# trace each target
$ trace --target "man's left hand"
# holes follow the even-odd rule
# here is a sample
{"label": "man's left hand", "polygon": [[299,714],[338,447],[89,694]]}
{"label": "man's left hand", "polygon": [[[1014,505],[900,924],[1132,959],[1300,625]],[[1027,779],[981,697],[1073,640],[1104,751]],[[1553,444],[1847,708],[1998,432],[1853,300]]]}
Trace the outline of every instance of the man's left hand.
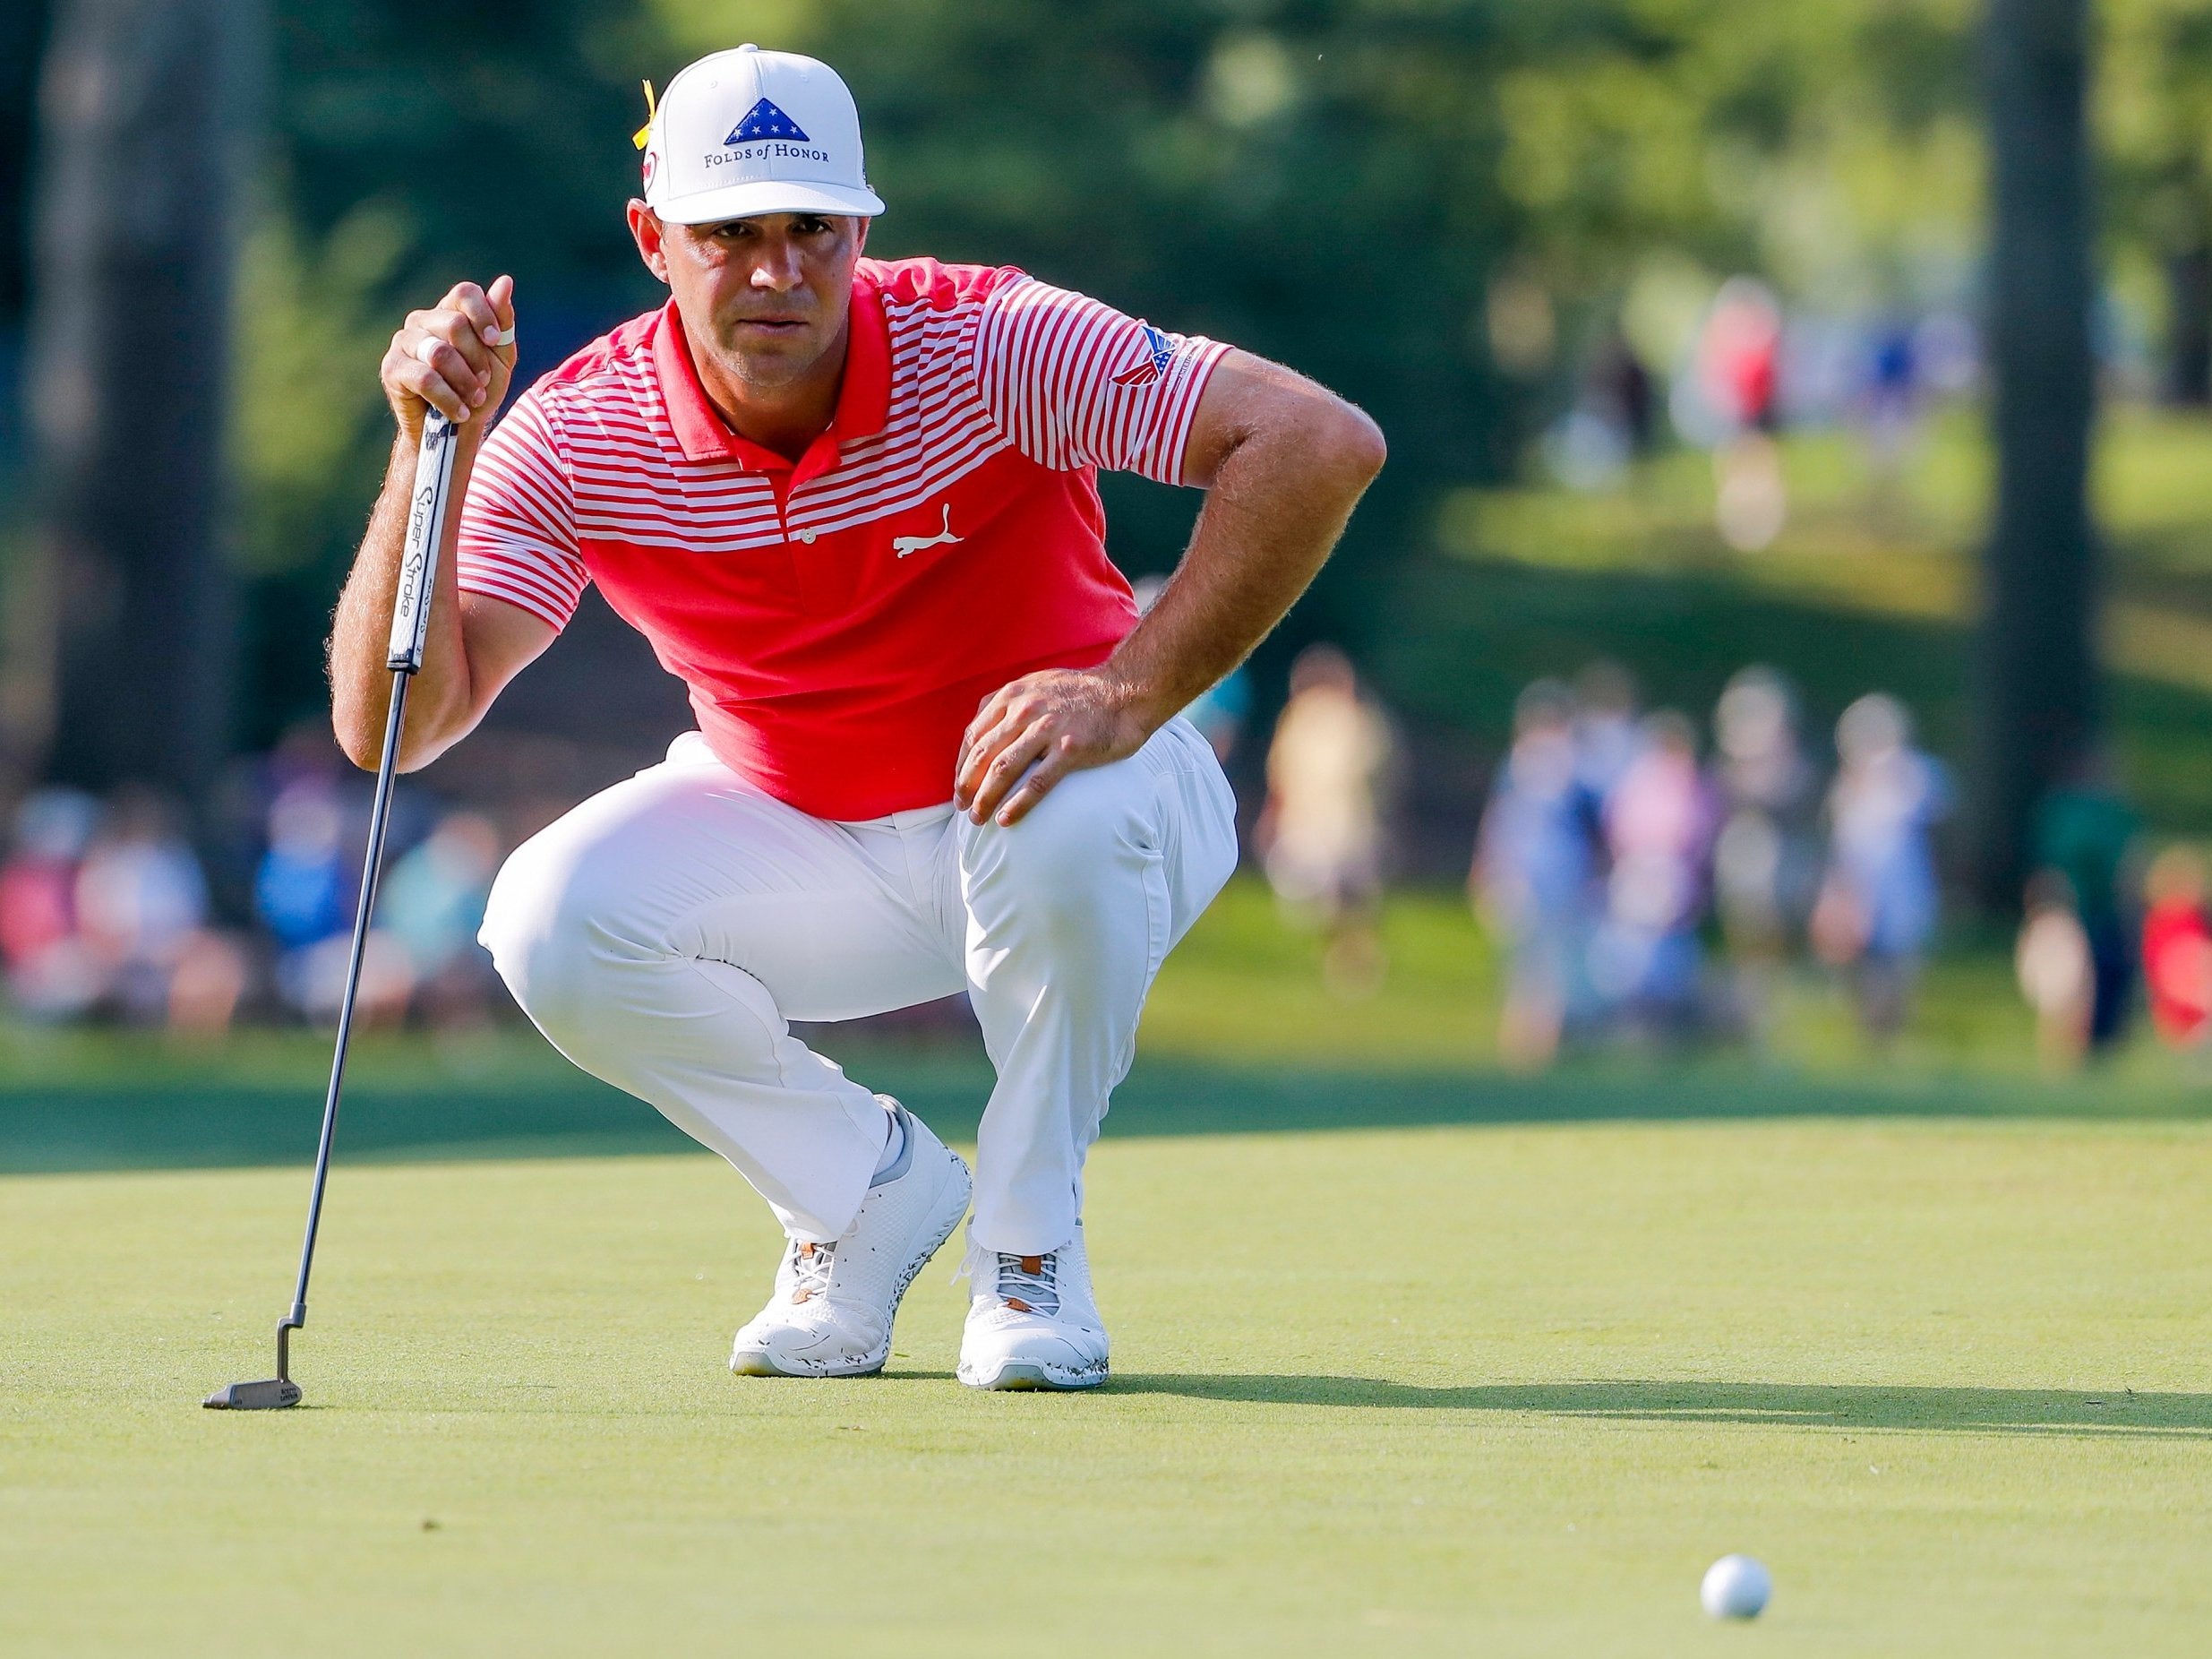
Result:
{"label": "man's left hand", "polygon": [[987,700],[965,734],[956,774],[955,805],[979,825],[994,818],[1002,827],[1017,823],[1063,778],[1071,771],[1104,765],[1136,753],[1151,734],[1151,727],[1136,710],[1128,687],[1095,671],[1045,670],[1016,679]]}

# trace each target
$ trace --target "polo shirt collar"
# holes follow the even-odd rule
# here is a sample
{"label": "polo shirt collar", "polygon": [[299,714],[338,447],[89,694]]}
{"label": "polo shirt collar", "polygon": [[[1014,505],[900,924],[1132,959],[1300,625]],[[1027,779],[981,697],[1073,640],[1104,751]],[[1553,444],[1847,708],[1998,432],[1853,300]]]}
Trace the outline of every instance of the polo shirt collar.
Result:
{"label": "polo shirt collar", "polygon": [[[854,278],[846,359],[833,420],[795,467],[809,477],[834,467],[838,445],[881,433],[887,421],[891,376],[888,326],[879,286],[863,269]],[[681,450],[689,461],[734,460],[754,470],[793,470],[792,460],[733,433],[705,391],[690,353],[675,302],[672,297],[662,309],[653,342],[653,362],[663,400]]]}

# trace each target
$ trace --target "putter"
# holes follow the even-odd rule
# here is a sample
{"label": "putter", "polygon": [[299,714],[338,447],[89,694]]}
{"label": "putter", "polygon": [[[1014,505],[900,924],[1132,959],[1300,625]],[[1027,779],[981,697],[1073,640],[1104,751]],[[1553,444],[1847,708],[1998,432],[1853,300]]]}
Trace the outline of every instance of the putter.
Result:
{"label": "putter", "polygon": [[399,740],[409,682],[422,666],[438,554],[442,544],[457,434],[448,418],[433,409],[424,417],[388,653],[393,683],[374,795],[359,898],[313,1174],[304,1235],[292,1306],[277,1326],[277,1371],[274,1379],[230,1383],[203,1400],[210,1409],[253,1410],[289,1408],[302,1401],[302,1389],[289,1376],[289,1336],[307,1321],[306,1295],[324,1194],[358,985],[385,844]]}

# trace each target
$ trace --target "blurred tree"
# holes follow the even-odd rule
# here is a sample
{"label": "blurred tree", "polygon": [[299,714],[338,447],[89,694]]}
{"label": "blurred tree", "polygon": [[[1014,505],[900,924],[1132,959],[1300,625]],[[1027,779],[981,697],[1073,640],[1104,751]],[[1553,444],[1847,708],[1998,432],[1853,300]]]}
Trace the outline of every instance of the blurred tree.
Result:
{"label": "blurred tree", "polygon": [[45,0],[25,0],[0,10],[0,804],[7,803],[32,778],[42,760],[52,701],[49,653],[39,625],[44,607],[39,601],[39,575],[25,552],[20,502],[23,443],[21,395],[22,345],[30,288],[28,217],[37,72],[48,17]]}
{"label": "blurred tree", "polygon": [[[890,203],[872,250],[1017,263],[1172,326],[1208,331],[1302,367],[1365,403],[1392,436],[1393,461],[1338,559],[1273,653],[1327,635],[1359,649],[1405,629],[1378,575],[1433,545],[1435,504],[1455,486],[1504,478],[1573,391],[1581,356],[1619,316],[1661,373],[1722,276],[1760,271],[1797,303],[1832,313],[1974,304],[1981,271],[1985,150],[1973,51],[1979,0],[1840,0],[1795,8],[1746,0],[1104,0],[1079,9],[1041,0],[761,0],[740,11],[703,0],[276,0],[279,75],[261,221],[244,254],[238,446],[244,484],[245,740],[322,709],[320,642],[388,443],[374,362],[399,316],[459,278],[513,270],[520,283],[526,381],[611,322],[656,301],[620,224],[638,162],[627,136],[643,117],[637,82],[745,39],[821,54],[847,74],[863,107],[874,176]],[[1139,572],[1173,562],[1196,505],[1190,494],[1108,479],[1115,556]],[[2118,35],[2166,40],[2202,0],[2106,0]],[[2165,48],[2146,47],[2111,72],[2141,111],[2183,109],[2151,98]],[[2148,247],[2152,218],[2129,184],[2115,233]]]}
{"label": "blurred tree", "polygon": [[0,335],[11,334],[20,327],[27,306],[29,286],[27,210],[33,132],[32,111],[37,70],[47,21],[46,0],[18,0],[0,11]]}
{"label": "blurred tree", "polygon": [[209,782],[224,757],[233,617],[224,527],[222,411],[230,357],[229,286],[246,119],[262,30],[257,0],[61,0],[42,72],[31,400],[41,514],[31,553],[40,577],[16,596],[47,609],[52,772],[95,788],[133,778],[191,793]]}
{"label": "blurred tree", "polygon": [[1523,247],[1564,288],[1611,289],[1656,249],[1674,249],[1716,272],[1758,270],[1807,297],[1834,303],[1838,275],[1860,276],[1938,217],[1971,221],[1973,176],[1958,164],[1974,115],[1967,20],[1956,0],[1836,0],[1816,6],[1763,6],[1730,0],[1573,0],[1513,12],[1513,60],[1500,69],[1497,95],[1507,137],[1504,183]]}
{"label": "blurred tree", "polygon": [[2111,189],[2110,237],[2122,260],[2135,255],[2154,267],[2163,293],[2165,353],[2162,389],[2172,402],[2199,407],[2212,405],[2212,12],[2199,0],[2109,0],[2101,10],[2104,30],[2097,131]]}
{"label": "blurred tree", "polygon": [[2096,373],[2090,336],[2095,243],[2085,104],[2088,79],[2087,0],[1989,0],[1985,27],[1993,207],[1988,331],[1998,486],[1985,560],[1979,717],[1979,893],[1985,907],[2004,912],[2019,903],[2034,812],[2053,785],[2079,772],[2096,743],[2100,711],[2096,634],[2099,617],[2099,567],[2087,489]]}
{"label": "blurred tree", "polygon": [[232,434],[244,489],[241,553],[244,605],[238,738],[258,748],[293,723],[326,714],[322,660],[332,606],[381,476],[391,434],[377,378],[384,346],[407,310],[432,303],[455,280],[514,273],[522,310],[521,374],[525,383],[617,319],[653,302],[654,286],[630,251],[621,212],[634,181],[638,90],[629,54],[608,40],[637,27],[632,6],[589,0],[276,0],[276,81],[258,218],[242,252],[240,388]]}

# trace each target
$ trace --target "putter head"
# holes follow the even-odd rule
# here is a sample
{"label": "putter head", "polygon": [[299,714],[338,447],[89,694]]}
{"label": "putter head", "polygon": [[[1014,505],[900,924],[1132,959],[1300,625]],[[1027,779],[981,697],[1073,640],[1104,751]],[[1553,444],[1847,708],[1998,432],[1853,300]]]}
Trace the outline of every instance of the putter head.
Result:
{"label": "putter head", "polygon": [[296,1383],[286,1379],[231,1383],[208,1397],[202,1403],[205,1408],[228,1410],[263,1410],[288,1408],[296,1405],[302,1398],[302,1390]]}

